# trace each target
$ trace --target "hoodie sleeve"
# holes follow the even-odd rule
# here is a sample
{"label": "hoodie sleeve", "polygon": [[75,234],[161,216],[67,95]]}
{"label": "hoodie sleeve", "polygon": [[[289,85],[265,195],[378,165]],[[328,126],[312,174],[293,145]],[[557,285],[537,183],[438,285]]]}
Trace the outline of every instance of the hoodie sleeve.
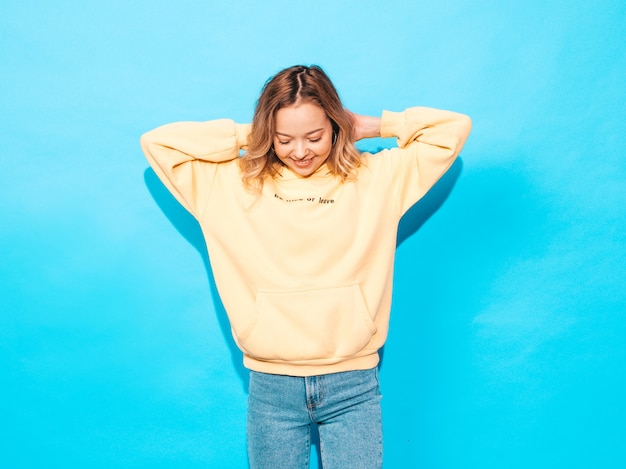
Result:
{"label": "hoodie sleeve", "polygon": [[164,125],[146,133],[141,138],[141,146],[149,163],[162,182],[181,204],[197,218],[201,215],[206,205],[214,179],[221,164],[238,158],[239,151],[246,148],[250,124],[238,124],[228,118],[204,122],[180,122]]}
{"label": "hoodie sleeve", "polygon": [[391,186],[399,206],[400,213],[403,214],[427,192],[451,166],[460,152],[471,130],[471,119],[466,115],[453,112],[423,107],[414,107],[401,112],[384,111],[382,116],[381,137],[397,137],[398,149],[387,150],[388,162],[391,173]]}

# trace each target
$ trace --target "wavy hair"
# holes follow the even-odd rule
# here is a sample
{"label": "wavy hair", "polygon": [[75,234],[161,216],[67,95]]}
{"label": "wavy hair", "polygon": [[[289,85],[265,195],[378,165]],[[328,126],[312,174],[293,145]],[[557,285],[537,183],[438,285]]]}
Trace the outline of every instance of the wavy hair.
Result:
{"label": "wavy hair", "polygon": [[326,164],[331,173],[339,177],[344,181],[355,179],[357,169],[361,163],[361,157],[354,145],[353,124],[348,112],[344,109],[336,89],[327,75],[319,66],[306,66],[298,65],[282,70],[265,83],[256,105],[246,152],[239,160],[244,185],[249,192],[257,193],[261,192],[265,178],[277,176],[283,164],[274,152],[273,141],[275,134],[275,116],[279,109],[304,102],[311,102],[321,107],[330,121],[333,129],[333,145]]}

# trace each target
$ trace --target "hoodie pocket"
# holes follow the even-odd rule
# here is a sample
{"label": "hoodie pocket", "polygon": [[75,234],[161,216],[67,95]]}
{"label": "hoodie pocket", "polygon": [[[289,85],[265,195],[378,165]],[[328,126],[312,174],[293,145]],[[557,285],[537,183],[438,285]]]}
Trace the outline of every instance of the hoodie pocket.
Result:
{"label": "hoodie pocket", "polygon": [[369,314],[360,289],[358,285],[349,286],[302,291],[258,291],[256,299],[256,321],[249,331],[239,336],[239,343],[250,356],[265,360],[300,361],[339,359],[352,356],[365,348],[377,330]]}

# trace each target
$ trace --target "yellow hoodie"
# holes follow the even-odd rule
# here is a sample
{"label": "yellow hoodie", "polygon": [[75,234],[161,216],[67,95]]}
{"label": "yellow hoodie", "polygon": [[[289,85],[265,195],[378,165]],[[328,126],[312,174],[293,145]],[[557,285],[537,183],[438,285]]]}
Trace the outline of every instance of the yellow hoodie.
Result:
{"label": "yellow hoodie", "polygon": [[230,320],[234,339],[244,355],[244,366],[256,371],[295,376],[308,376],[375,367],[378,362],[378,350],[386,341],[391,303],[393,266],[398,223],[403,214],[428,191],[453,163],[470,132],[472,121],[465,115],[417,106],[402,112],[383,111],[380,131],[383,137],[397,137],[398,147],[375,154],[363,153],[357,180],[343,183],[323,166],[309,178],[302,178],[285,167],[277,178],[266,180],[260,197],[249,194],[243,187],[237,158],[241,149],[245,149],[250,126],[225,119],[203,122],[181,122],[163,126],[142,135],[142,147],[153,169],[174,196],[197,218],[204,234],[217,287]]}

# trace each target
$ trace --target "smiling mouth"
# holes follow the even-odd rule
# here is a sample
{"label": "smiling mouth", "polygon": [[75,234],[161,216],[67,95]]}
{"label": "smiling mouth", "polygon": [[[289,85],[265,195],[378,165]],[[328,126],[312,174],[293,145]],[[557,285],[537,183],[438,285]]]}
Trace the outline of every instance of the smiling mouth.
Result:
{"label": "smiling mouth", "polygon": [[302,167],[306,167],[310,165],[312,162],[314,158],[308,158],[310,159],[300,160],[296,160],[294,159],[292,160],[296,166]]}

